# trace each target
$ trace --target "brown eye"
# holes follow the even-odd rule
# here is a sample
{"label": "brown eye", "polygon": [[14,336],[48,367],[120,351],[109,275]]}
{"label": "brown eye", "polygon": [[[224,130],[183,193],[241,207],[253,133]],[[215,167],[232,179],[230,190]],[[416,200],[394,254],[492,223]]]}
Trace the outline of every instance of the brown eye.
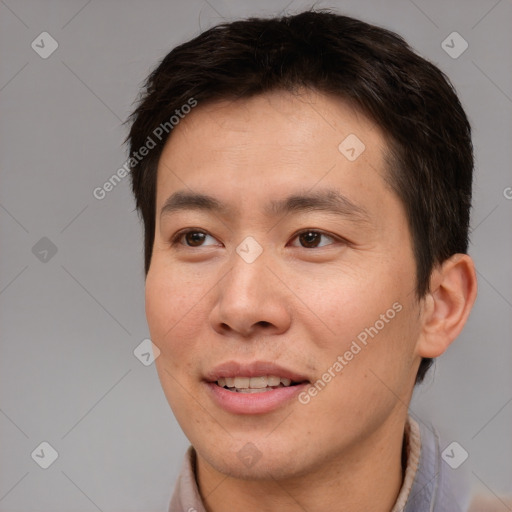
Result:
{"label": "brown eye", "polygon": [[306,230],[296,235],[296,237],[299,241],[302,247],[311,249],[325,246],[331,244],[325,243],[321,244],[322,237],[329,239],[332,241],[336,240],[333,237],[319,231],[311,230]]}
{"label": "brown eye", "polygon": [[205,240],[209,237],[214,241],[216,240],[212,236],[205,232],[193,229],[189,229],[180,232],[176,234],[172,241],[172,246],[178,245],[182,245],[186,247],[199,247],[203,245],[216,245],[214,244],[204,244]]}
{"label": "brown eye", "polygon": [[309,248],[312,247],[316,247],[319,242],[321,236],[319,233],[311,231],[310,231],[302,233],[303,234],[299,235],[299,239],[302,245]]}
{"label": "brown eye", "polygon": [[192,231],[184,234],[184,238],[189,246],[195,247],[200,246],[203,242],[205,238],[205,233],[196,231]]}

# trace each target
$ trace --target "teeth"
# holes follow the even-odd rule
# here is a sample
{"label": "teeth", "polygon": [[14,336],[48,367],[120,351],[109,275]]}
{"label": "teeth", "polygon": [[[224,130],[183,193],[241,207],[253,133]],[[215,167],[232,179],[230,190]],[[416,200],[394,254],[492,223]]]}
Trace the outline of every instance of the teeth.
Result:
{"label": "teeth", "polygon": [[268,379],[264,376],[260,377],[251,377],[249,383],[249,388],[256,389],[266,388]]}
{"label": "teeth", "polygon": [[234,387],[239,388],[237,389],[244,388],[249,388],[250,378],[248,377],[235,377],[234,380]]}
{"label": "teeth", "polygon": [[254,392],[245,390],[262,390],[268,387],[277,387],[282,386],[287,387],[291,385],[291,379],[285,378],[281,378],[277,376],[240,377],[237,376],[232,378],[228,377],[224,378],[219,378],[216,383],[221,387],[235,388],[238,390],[244,390],[244,392]]}
{"label": "teeth", "polygon": [[275,376],[267,376],[267,385],[270,386],[277,386],[279,385],[281,380],[279,377]]}

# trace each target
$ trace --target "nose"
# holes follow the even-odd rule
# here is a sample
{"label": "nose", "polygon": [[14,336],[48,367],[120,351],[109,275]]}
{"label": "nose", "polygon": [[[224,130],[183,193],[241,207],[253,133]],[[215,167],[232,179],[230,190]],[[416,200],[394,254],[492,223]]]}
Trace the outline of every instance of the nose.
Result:
{"label": "nose", "polygon": [[235,252],[233,253],[231,269],[219,283],[216,289],[217,293],[216,300],[209,319],[214,330],[221,334],[249,338],[259,335],[281,334],[290,327],[291,320],[289,291],[276,276],[277,272],[271,264],[271,256],[264,252],[256,260],[250,263],[246,261]]}

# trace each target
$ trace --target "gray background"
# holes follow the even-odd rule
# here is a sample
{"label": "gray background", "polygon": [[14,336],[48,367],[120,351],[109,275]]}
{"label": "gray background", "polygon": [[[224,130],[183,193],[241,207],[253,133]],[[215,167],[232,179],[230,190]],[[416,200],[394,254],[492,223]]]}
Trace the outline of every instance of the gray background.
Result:
{"label": "gray background", "polygon": [[[144,313],[142,231],[126,179],[100,201],[91,194],[124,164],[127,154],[121,143],[128,131],[123,124],[145,76],[172,47],[218,22],[254,14],[295,13],[312,2],[208,0],[166,1],[38,1],[0,0],[0,104],[1,185],[0,200],[1,257],[0,262],[1,351],[0,373],[0,511],[166,511],[172,487],[188,443],[174,419],[161,390],[154,365],[144,366],[132,352],[149,335]],[[420,418],[429,419],[470,453],[465,465],[471,472],[474,488],[500,494],[512,493],[512,270],[512,174],[512,72],[512,4],[510,0],[451,1],[350,1],[315,3],[385,26],[403,35],[415,49],[438,65],[451,77],[472,122],[477,163],[470,251],[478,266],[479,296],[467,328],[416,392],[411,409]],[[43,440],[51,444],[60,455],[45,471],[30,456]],[[446,53],[440,43],[457,30],[470,45],[456,60]],[[60,44],[51,56],[43,60],[30,45],[45,30]],[[56,255],[41,253],[48,241],[37,242],[45,236],[57,247]]]}

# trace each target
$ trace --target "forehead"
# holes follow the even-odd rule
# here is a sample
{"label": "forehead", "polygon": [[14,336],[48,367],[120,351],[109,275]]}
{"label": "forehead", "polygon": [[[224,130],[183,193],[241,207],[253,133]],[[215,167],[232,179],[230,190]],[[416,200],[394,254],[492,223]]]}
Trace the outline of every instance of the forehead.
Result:
{"label": "forehead", "polygon": [[[184,138],[191,132],[195,135],[201,134],[209,139],[224,138],[228,130],[232,139],[256,135],[269,137],[268,141],[282,147],[288,144],[303,144],[307,142],[317,142],[322,133],[324,139],[328,132],[333,139],[341,141],[346,135],[353,133],[367,139],[366,146],[385,145],[383,134],[378,126],[351,103],[338,97],[313,90],[304,89],[294,92],[277,90],[243,99],[210,101],[197,106],[176,125],[166,145],[174,146],[173,139]],[[272,138],[278,132],[278,139]]]}
{"label": "forehead", "polygon": [[303,91],[294,94],[283,91],[275,91],[267,94],[231,101],[225,100],[199,105],[174,128],[162,152],[158,168],[157,203],[161,207],[171,191],[187,189],[203,192],[210,190],[238,190],[241,195],[251,192],[251,196],[256,196],[259,189],[267,200],[272,192],[313,189],[316,185],[333,186],[348,198],[361,196],[375,188],[386,188],[384,156],[386,152],[385,138],[378,126],[349,104],[337,98],[313,91]]}

